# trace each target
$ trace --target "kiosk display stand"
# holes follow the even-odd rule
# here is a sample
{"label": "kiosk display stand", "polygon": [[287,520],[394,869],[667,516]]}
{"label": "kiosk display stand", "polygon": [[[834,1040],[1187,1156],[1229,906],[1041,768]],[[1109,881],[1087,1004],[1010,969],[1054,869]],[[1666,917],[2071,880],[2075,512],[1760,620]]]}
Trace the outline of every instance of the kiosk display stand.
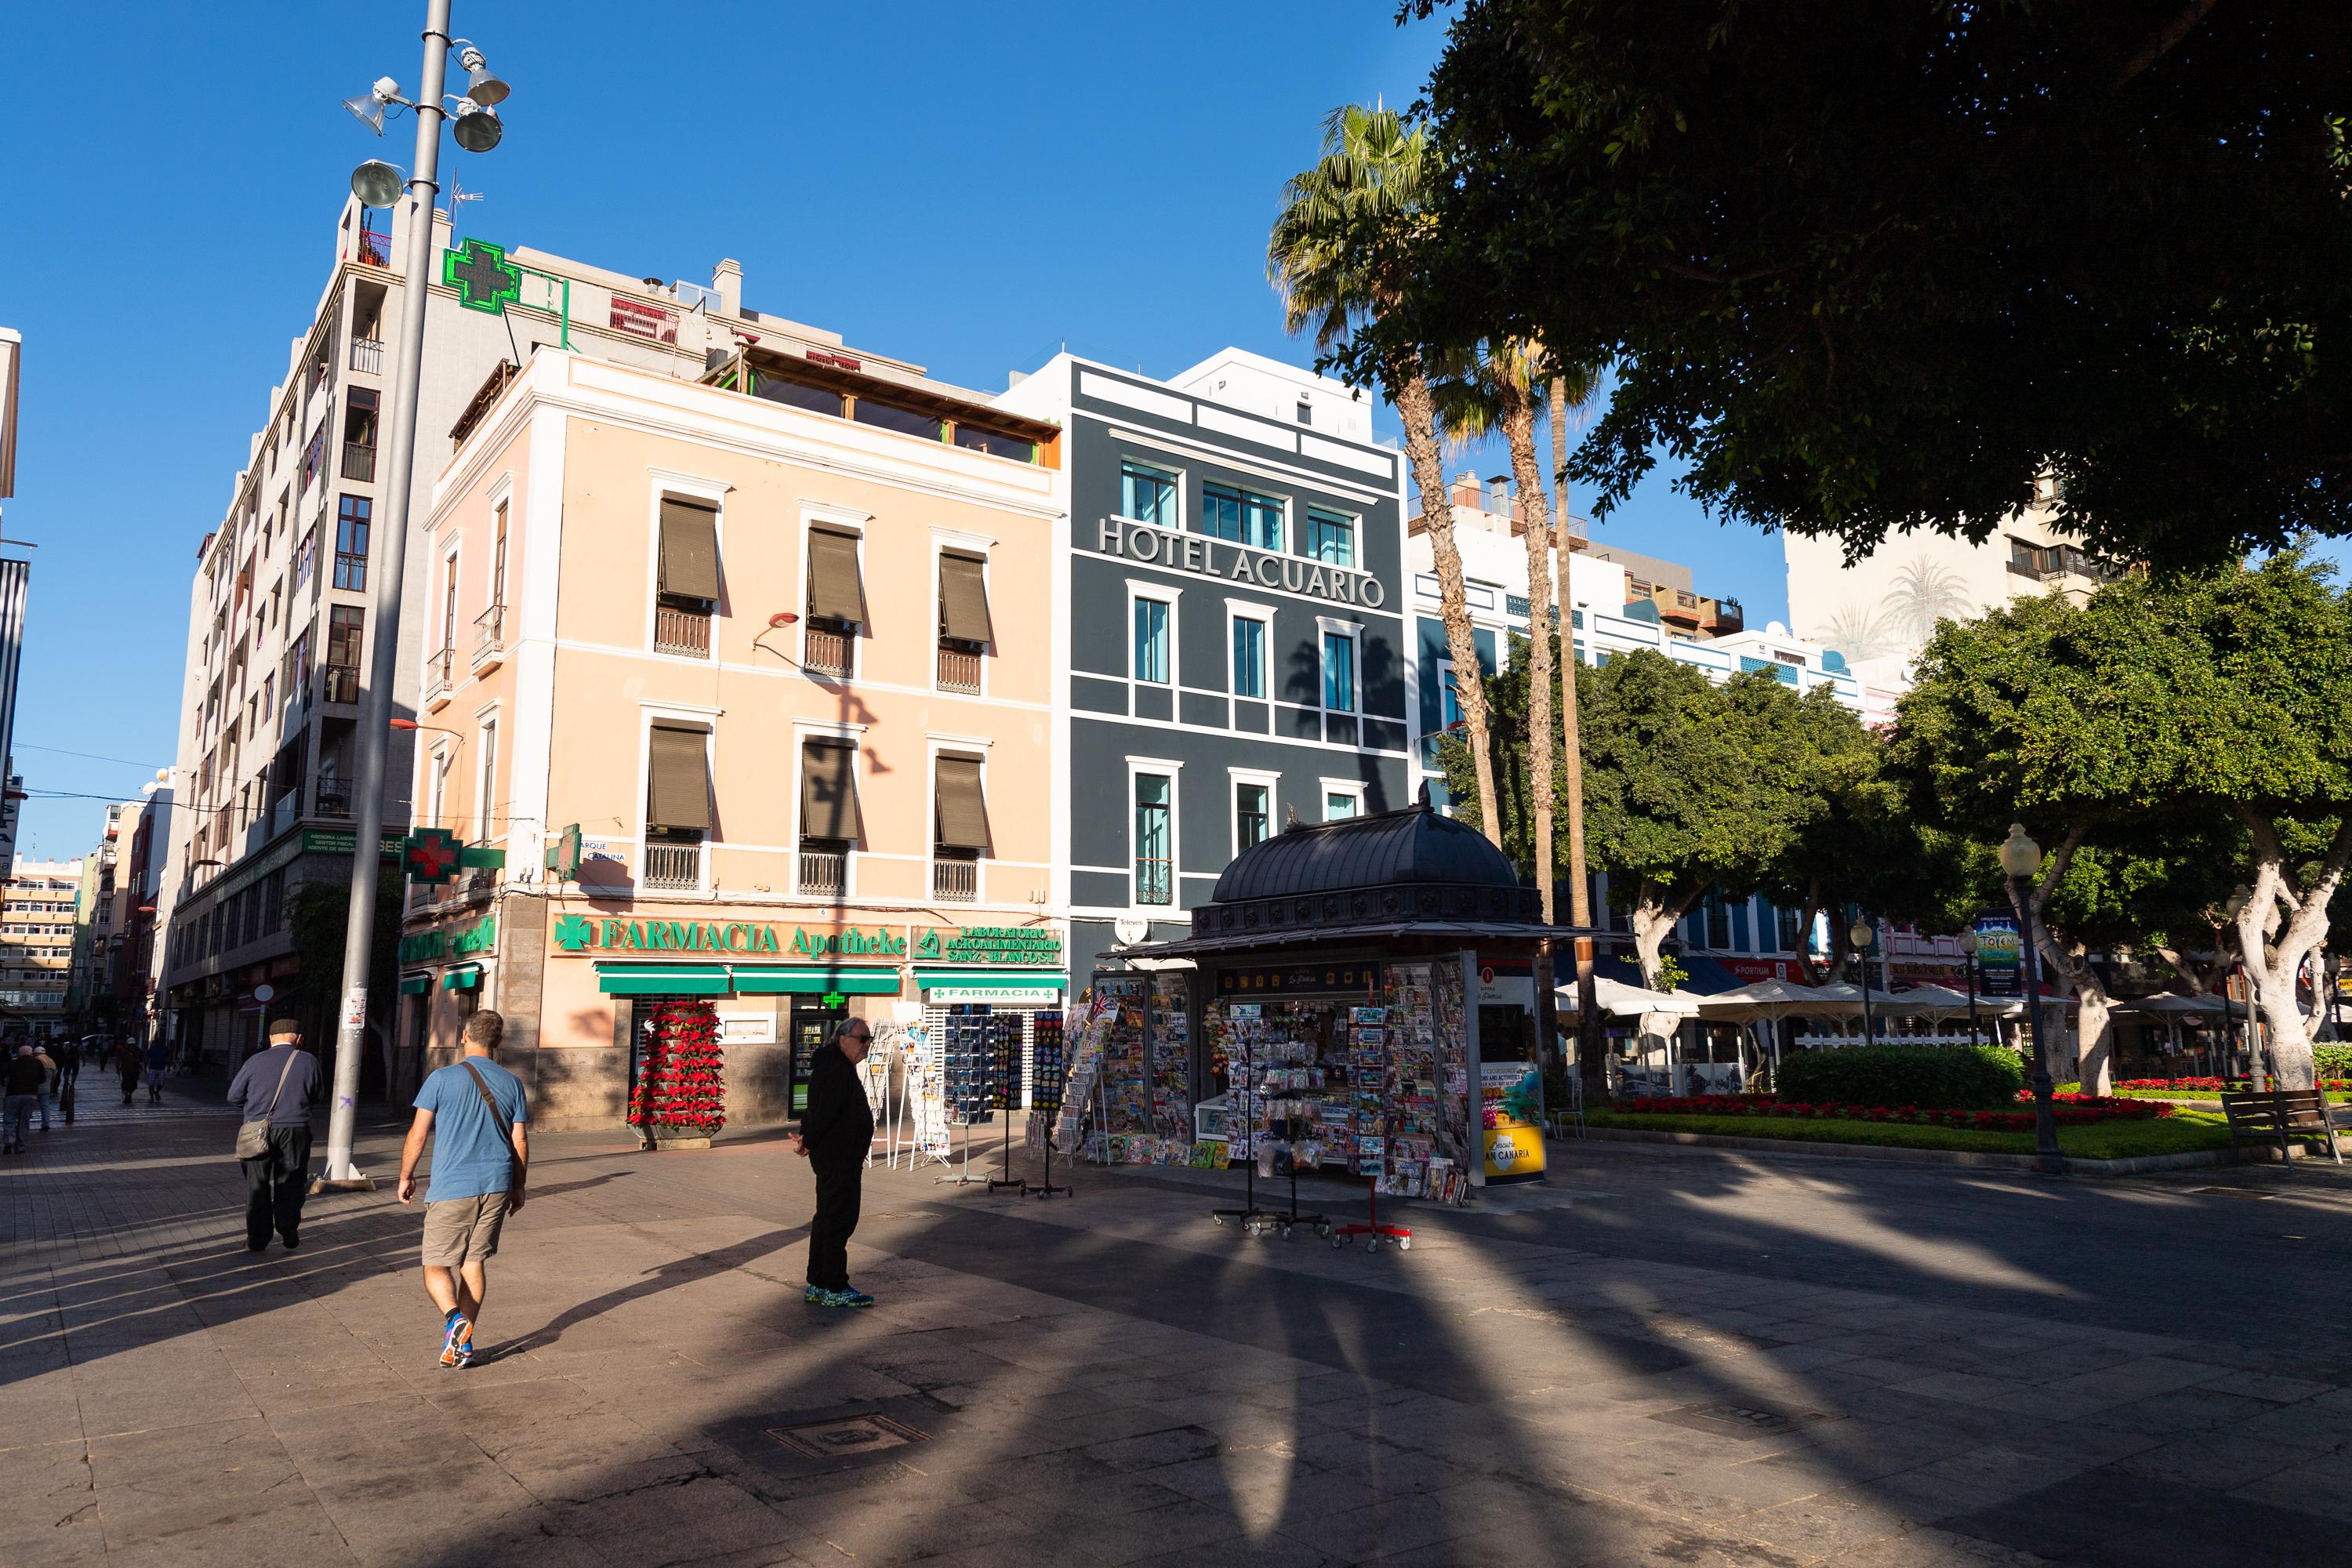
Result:
{"label": "kiosk display stand", "polygon": [[989,1179],[971,1174],[971,1127],[975,1121],[992,1116],[992,1106],[997,1095],[995,1050],[988,1009],[984,1006],[958,1006],[949,1009],[942,1029],[946,1094],[951,1123],[961,1129],[961,1171],[958,1175],[939,1177],[940,1184],[973,1184]]}
{"label": "kiosk display stand", "polygon": [[1050,1131],[1060,1110],[1063,1089],[1064,1022],[1059,1011],[1037,1012],[1032,1023],[1032,1125],[1041,1129],[1045,1134],[1037,1140],[1041,1146],[1043,1183],[1024,1186],[1024,1195],[1045,1198],[1057,1194],[1070,1196],[1072,1189],[1066,1184],[1055,1184],[1052,1180],[1053,1140]]}
{"label": "kiosk display stand", "polygon": [[1002,1175],[989,1178],[987,1185],[991,1194],[1003,1188],[1025,1193],[1029,1183],[1013,1173],[1011,1120],[1012,1100],[1019,1068],[1021,1021],[1011,1016],[991,1016],[989,1028],[992,1072],[991,1110],[1003,1113],[1004,1127]]}
{"label": "kiosk display stand", "polygon": [[1335,1248],[1341,1247],[1357,1236],[1366,1237],[1365,1247],[1368,1252],[1377,1250],[1385,1239],[1401,1250],[1410,1250],[1412,1232],[1409,1227],[1383,1224],[1378,1220],[1377,1203],[1381,1183],[1381,1176],[1375,1173],[1368,1176],[1368,1220],[1365,1224],[1348,1223],[1329,1227],[1328,1234]]}
{"label": "kiosk display stand", "polygon": [[1297,1166],[1286,1149],[1281,1157],[1288,1165],[1290,1197],[1287,1211],[1261,1208],[1257,1204],[1254,1188],[1257,1166],[1256,1145],[1263,1142],[1254,1126],[1263,1097],[1263,1085],[1257,1075],[1253,1038],[1244,1031],[1235,1041],[1241,1047],[1233,1077],[1236,1110],[1244,1127],[1252,1127],[1249,1148],[1244,1152],[1245,1189],[1243,1207],[1213,1209],[1212,1221],[1221,1226],[1230,1220],[1238,1224],[1245,1234],[1255,1237],[1279,1231],[1286,1239],[1295,1225],[1311,1224],[1319,1235],[1329,1234],[1329,1221],[1323,1215],[1301,1215],[1298,1210],[1297,1184]]}

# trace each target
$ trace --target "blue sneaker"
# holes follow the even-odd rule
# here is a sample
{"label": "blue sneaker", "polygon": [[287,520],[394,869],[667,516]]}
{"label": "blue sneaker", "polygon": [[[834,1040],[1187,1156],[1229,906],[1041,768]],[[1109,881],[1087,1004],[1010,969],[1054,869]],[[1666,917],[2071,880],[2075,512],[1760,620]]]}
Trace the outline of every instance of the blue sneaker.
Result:
{"label": "blue sneaker", "polygon": [[870,1295],[851,1288],[836,1293],[838,1298],[836,1305],[853,1308],[871,1308],[875,1303],[875,1299]]}
{"label": "blue sneaker", "polygon": [[832,1292],[813,1284],[806,1288],[804,1301],[808,1304],[823,1305],[827,1303],[826,1300]]}
{"label": "blue sneaker", "polygon": [[457,1369],[466,1366],[470,1361],[471,1323],[463,1314],[452,1312],[445,1322],[445,1340],[438,1363],[443,1369]]}

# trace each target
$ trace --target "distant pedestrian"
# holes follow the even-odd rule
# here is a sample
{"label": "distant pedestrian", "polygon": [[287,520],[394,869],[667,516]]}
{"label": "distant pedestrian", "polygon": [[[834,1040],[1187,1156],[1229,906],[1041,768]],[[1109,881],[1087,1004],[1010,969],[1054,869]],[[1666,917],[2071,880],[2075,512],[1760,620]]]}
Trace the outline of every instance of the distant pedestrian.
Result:
{"label": "distant pedestrian", "polygon": [[159,1035],[146,1050],[149,1104],[160,1104],[162,1081],[170,1062],[169,1047]]}
{"label": "distant pedestrian", "polygon": [[42,1088],[55,1063],[28,1041],[18,1046],[6,1063],[5,1077],[5,1099],[0,1099],[0,1153],[27,1152],[32,1113],[41,1099]]}
{"label": "distant pedestrian", "polygon": [[[316,1058],[301,1049],[301,1027],[294,1019],[280,1018],[268,1025],[268,1047],[246,1060],[228,1089],[227,1101],[244,1121],[268,1121],[267,1147],[262,1154],[240,1161],[247,1182],[247,1245],[254,1253],[266,1250],[273,1227],[289,1251],[299,1246],[299,1222],[309,1183],[309,1162],[312,1141],[309,1111],[321,1098],[323,1080]],[[126,1041],[123,1049],[137,1058],[136,1047]],[[126,1077],[126,1104],[133,1079]]]}
{"label": "distant pedestrian", "polygon": [[144,1065],[144,1055],[132,1041],[126,1037],[117,1047],[114,1053],[114,1066],[121,1081],[123,1106],[132,1105],[134,1092]]}
{"label": "distant pedestrian", "polygon": [[482,1008],[468,1016],[461,1032],[462,1058],[428,1075],[417,1091],[415,1117],[404,1145],[397,1195],[404,1205],[415,1201],[415,1172],[430,1136],[433,1152],[425,1207],[422,1258],[425,1287],[444,1319],[440,1366],[455,1369],[470,1365],[487,1284],[486,1262],[497,1253],[504,1218],[524,1206],[528,1158],[528,1099],[522,1080],[490,1058],[504,1036],[502,1015]]}
{"label": "distant pedestrian", "polygon": [[798,1131],[790,1140],[794,1152],[810,1161],[815,1180],[816,1209],[810,1226],[806,1302],[826,1307],[863,1308],[873,1305],[872,1296],[849,1287],[846,1246],[857,1225],[862,1195],[862,1170],[871,1146],[874,1126],[871,1108],[856,1069],[871,1047],[871,1029],[864,1019],[851,1018],[837,1027],[831,1047],[816,1051],[812,1060],[806,1105]]}
{"label": "distant pedestrian", "polygon": [[[44,1049],[38,1053],[47,1066],[39,1093],[38,1106],[41,1132],[46,1133],[51,1131],[51,1119],[62,1074],[57,1060]],[[63,1055],[63,1047],[60,1044],[59,1054]]]}

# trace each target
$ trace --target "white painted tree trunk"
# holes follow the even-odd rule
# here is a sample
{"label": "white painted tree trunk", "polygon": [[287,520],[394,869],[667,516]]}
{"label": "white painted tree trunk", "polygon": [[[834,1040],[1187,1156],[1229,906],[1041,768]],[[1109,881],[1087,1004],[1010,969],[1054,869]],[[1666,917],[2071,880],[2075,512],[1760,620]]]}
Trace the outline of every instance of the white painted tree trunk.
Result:
{"label": "white painted tree trunk", "polygon": [[2310,1029],[2296,995],[2296,981],[2306,960],[2325,944],[2330,929],[2326,910],[2341,882],[2347,851],[2352,849],[2352,815],[2343,820],[2310,888],[2299,889],[2292,880],[2275,821],[2266,813],[2242,806],[2240,812],[2253,843],[2255,875],[2250,896],[2237,916],[2238,943],[2266,1032],[2271,1066],[2276,1076],[2275,1089],[2310,1089],[2316,1082]]}

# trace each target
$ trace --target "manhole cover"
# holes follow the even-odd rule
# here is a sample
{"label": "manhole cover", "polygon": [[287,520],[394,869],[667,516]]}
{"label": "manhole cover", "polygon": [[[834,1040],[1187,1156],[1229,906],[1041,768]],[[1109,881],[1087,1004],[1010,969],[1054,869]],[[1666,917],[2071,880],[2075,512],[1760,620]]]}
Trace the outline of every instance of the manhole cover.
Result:
{"label": "manhole cover", "polygon": [[768,1435],[800,1455],[817,1459],[854,1457],[924,1440],[927,1435],[885,1415],[871,1415],[764,1429]]}
{"label": "manhole cover", "polygon": [[2274,1192],[2255,1188],[2219,1185],[2208,1185],[2189,1189],[2192,1193],[2219,1195],[2228,1195],[2267,1200],[2277,1196]]}
{"label": "manhole cover", "polygon": [[1663,1422],[1744,1439],[1784,1433],[1801,1426],[1843,1419],[1843,1415],[1817,1410],[1782,1411],[1721,1404],[1686,1406],[1656,1414],[1653,1418]]}

